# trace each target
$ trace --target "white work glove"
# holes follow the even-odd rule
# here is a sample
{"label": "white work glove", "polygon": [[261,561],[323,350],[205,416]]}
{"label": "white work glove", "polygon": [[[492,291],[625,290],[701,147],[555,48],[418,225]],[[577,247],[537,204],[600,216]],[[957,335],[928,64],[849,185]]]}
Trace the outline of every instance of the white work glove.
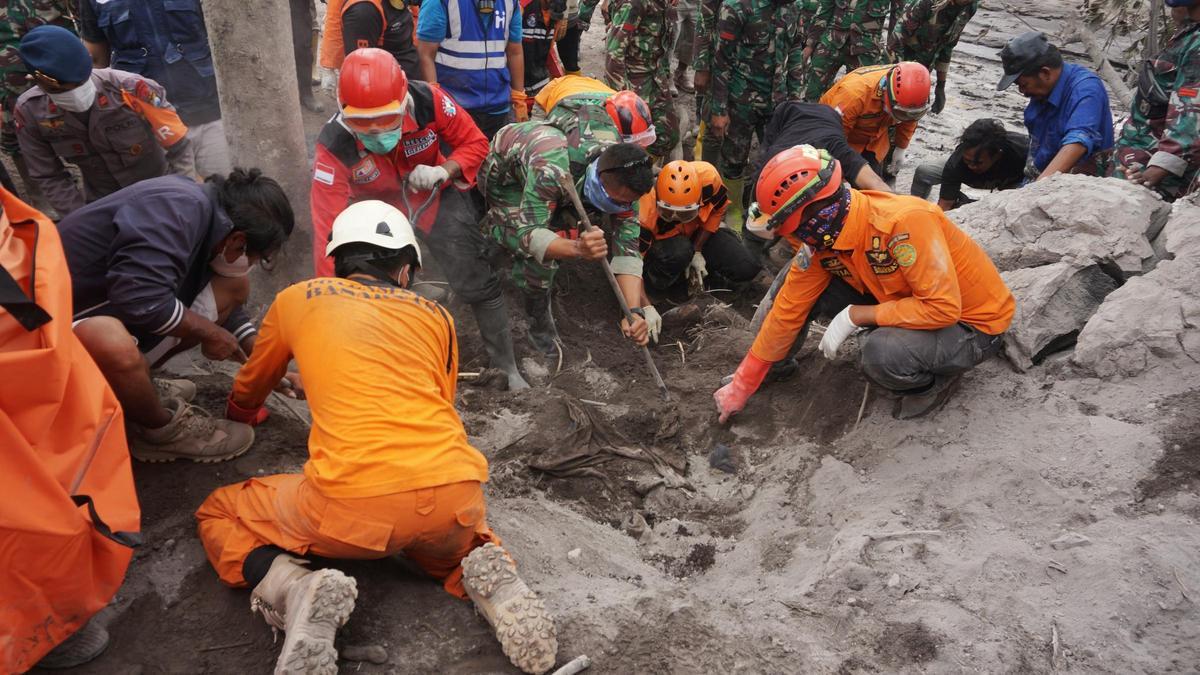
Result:
{"label": "white work glove", "polygon": [[891,160],[886,168],[887,172],[893,175],[898,175],[901,167],[903,166],[906,149],[902,148],[895,148],[893,152]]}
{"label": "white work glove", "polygon": [[706,264],[706,260],[701,251],[695,251],[689,264],[688,273],[689,277],[695,277],[697,285],[702,285],[704,280],[708,275]]}
{"label": "white work glove", "polygon": [[662,330],[662,318],[660,314],[653,305],[649,305],[642,308],[645,315],[645,320],[647,324],[649,336],[652,341],[657,343]]}
{"label": "white work glove", "polygon": [[415,191],[425,191],[434,189],[438,184],[446,181],[450,178],[448,171],[440,166],[418,165],[408,175],[407,180],[410,190]]}
{"label": "white work glove", "polygon": [[850,318],[850,307],[845,307],[831,322],[826,329],[824,335],[820,341],[819,348],[827,359],[834,359],[842,343],[859,328]]}
{"label": "white work glove", "polygon": [[324,90],[331,93],[335,93],[337,88],[338,78],[339,75],[337,70],[320,67],[320,89]]}

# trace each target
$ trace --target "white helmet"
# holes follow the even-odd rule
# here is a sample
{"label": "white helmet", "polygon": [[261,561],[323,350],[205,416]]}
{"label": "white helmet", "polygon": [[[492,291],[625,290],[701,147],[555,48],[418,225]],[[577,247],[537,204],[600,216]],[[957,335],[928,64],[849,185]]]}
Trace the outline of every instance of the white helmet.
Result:
{"label": "white helmet", "polygon": [[400,210],[389,204],[378,200],[368,200],[352,204],[343,210],[334,220],[330,240],[326,248],[326,255],[330,256],[342,245],[352,243],[364,243],[391,250],[400,250],[407,246],[411,246],[416,250],[417,266],[421,265],[420,248],[409,220]]}

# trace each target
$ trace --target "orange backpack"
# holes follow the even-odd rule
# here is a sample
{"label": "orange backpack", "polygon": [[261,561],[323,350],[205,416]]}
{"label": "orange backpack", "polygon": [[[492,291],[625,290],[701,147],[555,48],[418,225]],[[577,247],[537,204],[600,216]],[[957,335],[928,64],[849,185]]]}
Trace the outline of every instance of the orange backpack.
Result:
{"label": "orange backpack", "polygon": [[121,408],[103,376],[72,331],[72,293],[69,273],[55,224],[0,187],[0,401],[0,672],[25,672],[105,606],[120,587],[139,536],[140,509],[136,497]]}

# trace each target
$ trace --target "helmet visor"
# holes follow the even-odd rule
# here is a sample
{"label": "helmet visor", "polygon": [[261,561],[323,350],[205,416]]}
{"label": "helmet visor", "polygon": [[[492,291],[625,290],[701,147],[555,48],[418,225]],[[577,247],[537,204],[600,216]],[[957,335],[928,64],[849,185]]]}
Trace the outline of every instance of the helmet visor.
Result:
{"label": "helmet visor", "polygon": [[406,113],[406,102],[395,101],[386,105],[374,108],[360,108],[347,105],[342,109],[342,116],[347,127],[356,132],[363,133],[378,133],[393,130],[400,127]]}
{"label": "helmet visor", "polygon": [[918,121],[929,111],[930,107],[927,102],[925,105],[917,107],[904,107],[897,104],[892,104],[892,116],[898,121],[903,122]]}
{"label": "helmet visor", "polygon": [[654,143],[657,138],[654,125],[650,125],[646,130],[628,135],[622,135],[622,142],[634,144],[638,145],[643,148],[647,148]]}
{"label": "helmet visor", "polygon": [[658,201],[659,214],[662,219],[669,222],[682,223],[688,222],[696,218],[699,212],[699,205],[688,207],[680,207],[660,201]]}

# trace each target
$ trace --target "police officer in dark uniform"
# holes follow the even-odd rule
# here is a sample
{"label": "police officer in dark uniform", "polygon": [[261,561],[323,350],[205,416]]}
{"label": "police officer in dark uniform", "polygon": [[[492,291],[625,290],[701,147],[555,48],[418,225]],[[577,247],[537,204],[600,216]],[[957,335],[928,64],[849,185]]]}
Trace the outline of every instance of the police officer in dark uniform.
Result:
{"label": "police officer in dark uniform", "polygon": [[163,86],[188,128],[188,138],[193,148],[196,171],[202,176],[228,173],[232,170],[229,152],[222,123],[214,68],[201,7],[200,0],[79,0],[81,34],[97,67],[109,67],[138,74],[152,79]]}

